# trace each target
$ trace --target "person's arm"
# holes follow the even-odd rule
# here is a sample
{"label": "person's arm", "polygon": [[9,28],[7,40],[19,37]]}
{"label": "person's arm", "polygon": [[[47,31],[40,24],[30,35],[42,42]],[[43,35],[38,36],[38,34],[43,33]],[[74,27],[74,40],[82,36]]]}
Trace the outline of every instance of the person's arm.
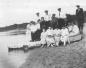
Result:
{"label": "person's arm", "polygon": [[78,10],[76,10],[76,16],[78,16]]}

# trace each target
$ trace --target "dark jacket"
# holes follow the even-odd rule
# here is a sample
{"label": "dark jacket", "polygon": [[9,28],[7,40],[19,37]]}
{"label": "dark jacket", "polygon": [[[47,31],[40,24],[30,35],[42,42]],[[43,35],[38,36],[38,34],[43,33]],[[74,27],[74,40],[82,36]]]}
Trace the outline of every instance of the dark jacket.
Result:
{"label": "dark jacket", "polygon": [[78,11],[78,8],[76,11],[76,15],[77,19],[81,19],[80,20],[84,19],[83,9],[81,7]]}

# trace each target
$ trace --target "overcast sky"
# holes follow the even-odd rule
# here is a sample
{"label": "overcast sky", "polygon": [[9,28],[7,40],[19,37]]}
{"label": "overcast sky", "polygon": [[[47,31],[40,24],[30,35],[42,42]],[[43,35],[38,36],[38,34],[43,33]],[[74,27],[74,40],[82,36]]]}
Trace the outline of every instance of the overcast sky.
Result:
{"label": "overcast sky", "polygon": [[50,13],[54,13],[58,14],[57,10],[60,6],[62,9],[62,11],[65,15],[65,13],[69,13],[74,14],[76,9],[75,5],[79,4],[80,5],[85,9],[83,10],[86,10],[86,6],[85,3],[86,5],[86,0],[0,0],[0,27],[6,26],[17,23],[29,22],[34,17],[35,13],[39,11],[41,14],[42,16],[44,11],[44,10],[48,9]]}

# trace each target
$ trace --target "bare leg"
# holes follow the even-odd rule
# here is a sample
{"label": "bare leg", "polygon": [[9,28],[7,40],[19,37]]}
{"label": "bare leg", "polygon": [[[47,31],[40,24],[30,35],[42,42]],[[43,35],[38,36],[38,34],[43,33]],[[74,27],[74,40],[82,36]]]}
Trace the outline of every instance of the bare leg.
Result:
{"label": "bare leg", "polygon": [[66,45],[66,41],[64,41],[64,47]]}
{"label": "bare leg", "polygon": [[68,43],[70,46],[70,39],[68,37]]}

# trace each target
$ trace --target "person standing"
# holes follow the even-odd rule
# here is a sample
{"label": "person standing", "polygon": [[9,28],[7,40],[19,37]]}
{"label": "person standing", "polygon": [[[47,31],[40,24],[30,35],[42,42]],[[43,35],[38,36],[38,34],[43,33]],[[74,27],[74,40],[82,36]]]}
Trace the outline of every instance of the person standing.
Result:
{"label": "person standing", "polygon": [[40,24],[40,19],[39,19],[36,24],[35,27],[35,29],[37,29],[35,33],[36,39],[37,42],[38,40],[39,42],[41,33]]}
{"label": "person standing", "polygon": [[78,25],[80,32],[81,36],[83,33],[83,29],[84,19],[83,8],[80,8],[80,5],[75,6],[77,7],[76,12],[76,16],[78,24]]}
{"label": "person standing", "polygon": [[44,17],[45,21],[50,21],[51,20],[51,16],[48,11],[49,10],[45,10],[45,16]]}
{"label": "person standing", "polygon": [[37,24],[38,20],[40,20],[40,13],[38,11],[35,15],[35,16],[34,20]]}
{"label": "person standing", "polygon": [[44,18],[45,17],[41,17],[40,26],[41,31],[43,31],[43,29],[44,27],[46,31],[47,29],[47,24]]}
{"label": "person standing", "polygon": [[58,24],[58,18],[56,18],[56,14],[52,14],[51,20],[50,23],[51,21],[50,26],[54,29],[56,29]]}
{"label": "person standing", "polygon": [[36,34],[35,36],[37,29],[37,27],[35,22],[33,21],[31,21],[31,26],[30,27],[31,31],[31,35],[32,41],[36,41]]}
{"label": "person standing", "polygon": [[48,11],[49,10],[45,10],[44,20],[46,21],[46,26],[47,30],[49,26],[50,27],[51,16]]}
{"label": "person standing", "polygon": [[30,28],[31,24],[29,22],[26,28],[26,38],[27,42],[30,42],[32,40],[31,37],[31,29]]}
{"label": "person standing", "polygon": [[64,28],[65,24],[65,20],[64,19],[66,18],[64,13],[63,13],[61,8],[56,9],[58,10],[59,14],[59,16],[57,13],[58,17],[58,28],[61,29],[62,29],[63,26]]}

